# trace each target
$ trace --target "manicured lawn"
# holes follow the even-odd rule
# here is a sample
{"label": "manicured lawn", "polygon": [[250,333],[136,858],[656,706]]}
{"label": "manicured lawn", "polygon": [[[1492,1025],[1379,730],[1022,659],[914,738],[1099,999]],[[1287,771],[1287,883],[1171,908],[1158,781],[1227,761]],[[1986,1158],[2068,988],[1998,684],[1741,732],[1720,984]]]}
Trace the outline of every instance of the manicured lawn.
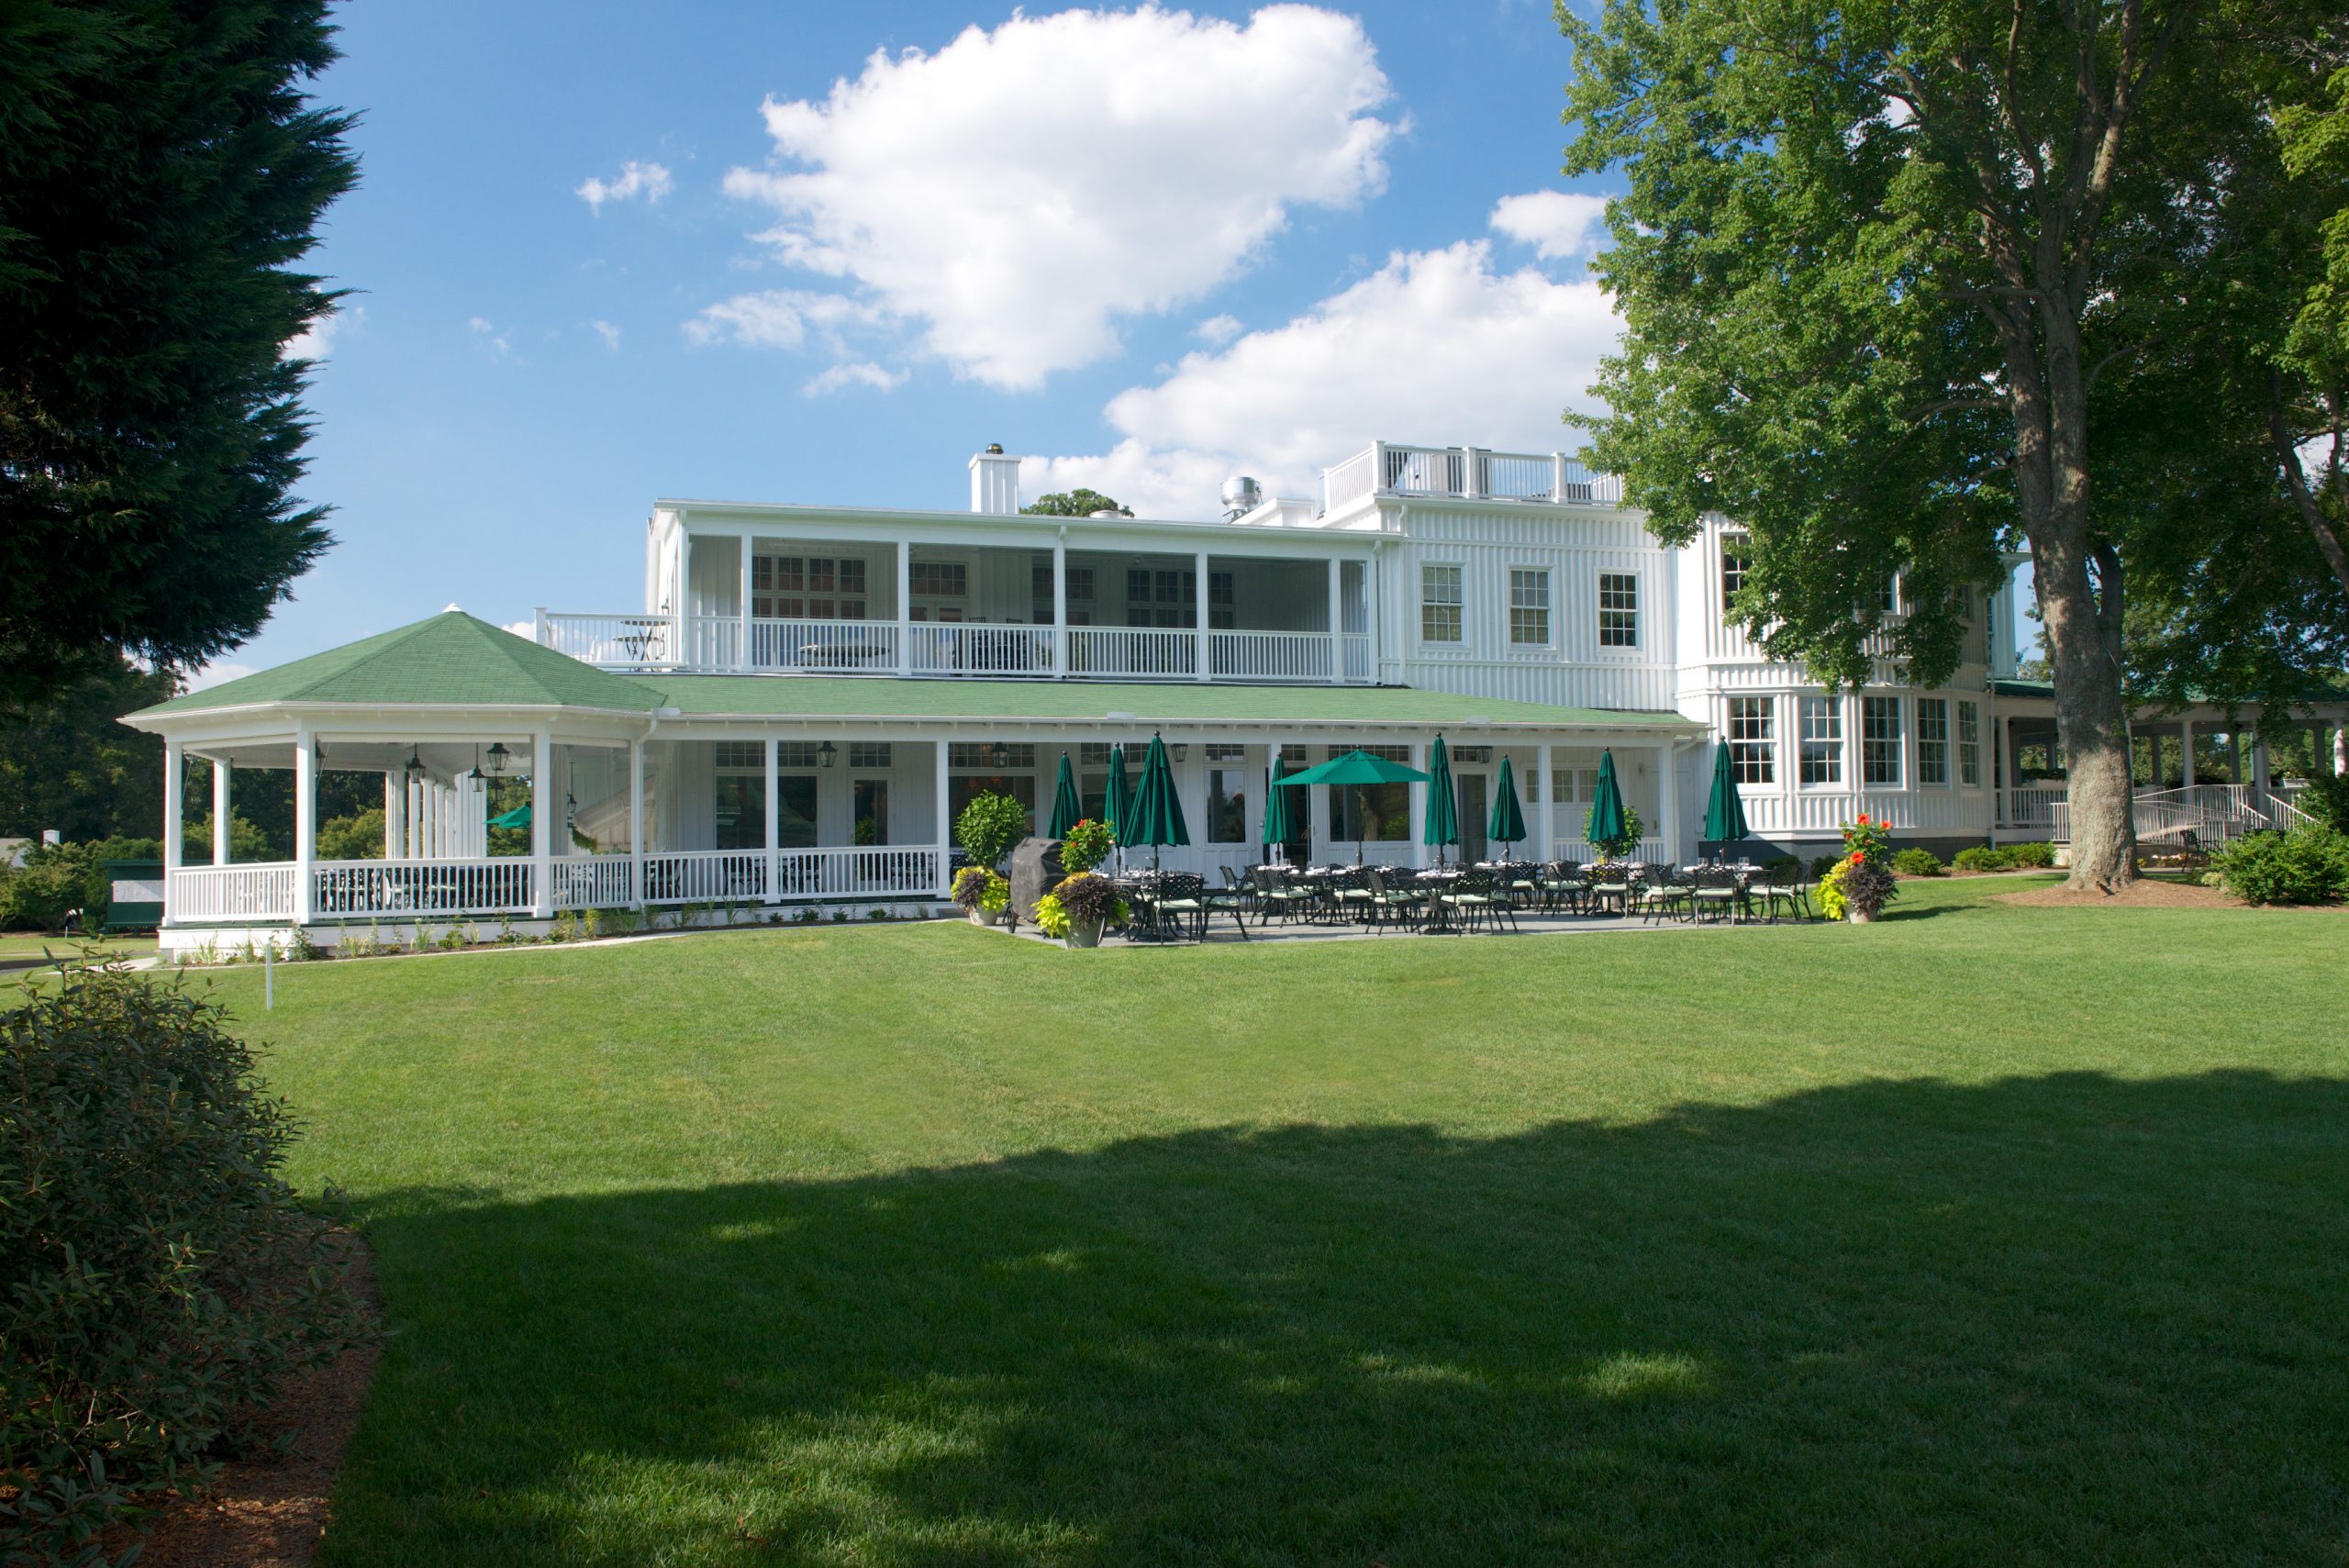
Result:
{"label": "manicured lawn", "polygon": [[820,928],[581,950],[281,968],[273,1014],[250,971],[218,983],[311,1129],[298,1178],[343,1184],[378,1251],[394,1336],[341,1484],[326,1564],[691,1563],[2336,1562],[2349,1536],[2349,1061],[2339,914],[1998,907],[2002,881],[1919,886],[1876,928],[1068,953],[957,926]]}
{"label": "manicured lawn", "polygon": [[155,950],[155,938],[149,936],[61,937],[28,932],[0,932],[0,961],[42,958],[46,952],[62,957],[72,955],[84,943],[103,948],[106,951],[134,957],[150,955]]}

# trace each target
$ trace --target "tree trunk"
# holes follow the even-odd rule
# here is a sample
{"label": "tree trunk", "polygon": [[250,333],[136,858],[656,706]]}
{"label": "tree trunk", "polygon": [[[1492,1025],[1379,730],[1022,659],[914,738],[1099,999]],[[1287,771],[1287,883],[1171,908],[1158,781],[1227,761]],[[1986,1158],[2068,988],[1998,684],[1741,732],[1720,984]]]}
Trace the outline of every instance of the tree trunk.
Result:
{"label": "tree trunk", "polygon": [[[2106,636],[2097,589],[2090,584],[2087,552],[2062,539],[2034,540],[2034,581],[2051,668],[2059,733],[2067,768],[2071,889],[2115,892],[2136,878],[2132,775],[2126,706],[2121,698],[2118,662]],[[2117,583],[2106,591],[2118,596]]]}

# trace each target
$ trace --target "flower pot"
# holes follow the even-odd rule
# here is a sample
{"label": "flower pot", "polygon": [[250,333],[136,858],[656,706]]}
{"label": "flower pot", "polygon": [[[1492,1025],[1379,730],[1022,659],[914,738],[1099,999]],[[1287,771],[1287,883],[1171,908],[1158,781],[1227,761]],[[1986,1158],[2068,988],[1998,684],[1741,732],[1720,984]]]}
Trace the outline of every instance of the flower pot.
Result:
{"label": "flower pot", "polygon": [[1876,912],[1847,906],[1846,917],[1849,922],[1858,924],[1873,923],[1876,917]]}
{"label": "flower pot", "polygon": [[973,908],[967,912],[970,922],[975,926],[985,927],[993,927],[1003,923],[1004,911],[993,911],[982,908]]}
{"label": "flower pot", "polygon": [[1065,940],[1067,947],[1086,949],[1098,948],[1102,935],[1102,922],[1073,917]]}

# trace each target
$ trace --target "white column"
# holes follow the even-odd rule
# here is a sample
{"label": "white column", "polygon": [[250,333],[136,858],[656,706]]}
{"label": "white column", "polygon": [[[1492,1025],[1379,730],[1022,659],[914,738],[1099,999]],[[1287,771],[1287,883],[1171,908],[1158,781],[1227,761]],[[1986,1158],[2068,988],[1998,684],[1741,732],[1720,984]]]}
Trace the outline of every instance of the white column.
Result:
{"label": "white column", "polygon": [[[307,724],[296,724],[295,733],[295,884],[294,918],[297,924],[306,925],[312,917],[316,825],[316,760],[313,738]],[[227,825],[224,821],[216,830],[218,836],[226,837]]]}
{"label": "white column", "polygon": [[1056,538],[1052,551],[1053,629],[1052,651],[1054,678],[1064,678],[1068,669],[1068,631],[1065,528]]}
{"label": "white column", "polygon": [[437,783],[429,777],[419,782],[419,810],[423,832],[423,851],[426,858],[440,858],[444,852],[440,839],[440,803]]}
{"label": "white column", "polygon": [[934,743],[935,763],[935,811],[939,880],[938,895],[943,899],[951,890],[952,826],[949,815],[949,740],[941,734]]}
{"label": "white column", "polygon": [[2264,742],[2255,740],[2251,752],[2252,784],[2263,795],[2271,788],[2269,759],[2267,749]]}
{"label": "white column", "polygon": [[1195,554],[1195,579],[1196,680],[1205,682],[1211,679],[1212,663],[1210,647],[1209,595],[1209,558],[1207,552],[1199,551]]}
{"label": "white column", "polygon": [[740,640],[737,668],[746,671],[751,668],[751,593],[753,568],[754,542],[752,536],[746,532],[740,539]]}
{"label": "white column", "polygon": [[181,867],[184,857],[184,754],[183,742],[166,740],[163,776],[162,830],[163,858],[167,873]]}
{"label": "white column", "polygon": [[910,598],[910,541],[901,539],[897,542],[896,557],[896,608],[898,647],[897,670],[900,676],[910,673],[912,626]]}
{"label": "white column", "polygon": [[629,749],[630,828],[630,884],[632,907],[640,910],[644,906],[644,784],[643,740],[631,740]]}
{"label": "white column", "polygon": [[1659,774],[1659,813],[1661,819],[1657,829],[1664,843],[1666,862],[1676,864],[1683,861],[1679,816],[1679,798],[1675,765],[1675,749],[1671,741],[1656,748]]}
{"label": "white column", "polygon": [[2180,718],[2180,729],[2182,754],[2182,782],[2185,786],[2191,787],[2197,784],[2197,775],[2193,735],[2194,727],[2191,720]]}
{"label": "white column", "polygon": [[[1425,866],[1430,848],[1423,841],[1423,827],[1427,810],[1430,784],[1413,781],[1408,785],[1408,834],[1413,866]],[[1424,773],[1429,769],[1431,748],[1430,743],[1419,742],[1410,747],[1409,766]]]}
{"label": "white column", "polygon": [[1544,742],[1536,749],[1537,830],[1542,847],[1539,858],[1546,862],[1557,858],[1554,843],[1554,788],[1552,777],[1553,766],[1553,746]]}
{"label": "white column", "polygon": [[763,756],[764,769],[763,827],[766,863],[763,884],[767,902],[776,902],[781,888],[779,831],[779,740],[770,734],[765,740]]}
{"label": "white column", "polygon": [[225,759],[212,762],[212,784],[214,830],[212,860],[215,866],[226,866],[231,863],[232,852],[230,825],[233,817],[231,764]]}
{"label": "white column", "polygon": [[2349,725],[2336,725],[2333,729],[2332,753],[2333,771],[2336,775],[2349,774]]}
{"label": "white column", "polygon": [[532,737],[531,870],[532,916],[542,920],[553,917],[551,849],[557,807],[553,795],[553,747],[550,731],[541,728]]}
{"label": "white column", "polygon": [[1333,556],[1327,563],[1327,608],[1331,684],[1340,684],[1343,678],[1343,661],[1341,562]]}

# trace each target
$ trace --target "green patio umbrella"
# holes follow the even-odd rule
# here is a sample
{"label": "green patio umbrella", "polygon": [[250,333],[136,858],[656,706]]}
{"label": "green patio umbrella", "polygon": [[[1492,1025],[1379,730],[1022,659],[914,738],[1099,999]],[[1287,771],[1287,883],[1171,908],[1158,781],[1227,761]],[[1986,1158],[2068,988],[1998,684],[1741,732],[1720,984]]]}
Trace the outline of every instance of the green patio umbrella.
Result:
{"label": "green patio umbrella", "polygon": [[1702,837],[1724,845],[1751,836],[1736,785],[1730,745],[1725,740],[1717,746],[1716,765],[1710,785]]}
{"label": "green patio umbrella", "polygon": [[[1310,787],[1315,785],[1356,786],[1372,784],[1429,781],[1430,774],[1357,749],[1324,763],[1277,780],[1279,788]],[[1358,864],[1363,857],[1362,840],[1356,839]],[[1359,824],[1362,814],[1355,812],[1355,819]]]}
{"label": "green patio umbrella", "polygon": [[532,819],[531,806],[526,803],[489,819],[486,825],[493,828],[529,828]]}
{"label": "green patio umbrella", "polygon": [[1268,784],[1262,840],[1268,852],[1272,845],[1285,845],[1297,837],[1291,807],[1291,796],[1279,786],[1285,782],[1283,773],[1284,759],[1276,755],[1268,773]]}
{"label": "green patio umbrella", "polygon": [[1625,827],[1624,809],[1610,750],[1603,751],[1594,798],[1586,832],[1586,841],[1597,848],[1621,836]]}
{"label": "green patio umbrella", "polygon": [[1185,846],[1190,841],[1163,740],[1155,732],[1146,755],[1131,806],[1118,824],[1119,842],[1130,848],[1146,845],[1153,849],[1153,867],[1158,863],[1157,851],[1163,846]]}
{"label": "green patio umbrella", "polygon": [[1510,759],[1505,754],[1501,762],[1496,795],[1490,813],[1487,832],[1488,839],[1505,844],[1515,844],[1528,837]]}
{"label": "green patio umbrella", "polygon": [[1442,846],[1460,844],[1461,840],[1456,787],[1450,765],[1448,750],[1441,733],[1434,739],[1423,828],[1423,843],[1440,848],[1440,862]]}
{"label": "green patio umbrella", "polygon": [[1060,756],[1055,791],[1047,832],[1047,837],[1057,840],[1063,839],[1083,817],[1083,814],[1068,754],[1064,750]]}

